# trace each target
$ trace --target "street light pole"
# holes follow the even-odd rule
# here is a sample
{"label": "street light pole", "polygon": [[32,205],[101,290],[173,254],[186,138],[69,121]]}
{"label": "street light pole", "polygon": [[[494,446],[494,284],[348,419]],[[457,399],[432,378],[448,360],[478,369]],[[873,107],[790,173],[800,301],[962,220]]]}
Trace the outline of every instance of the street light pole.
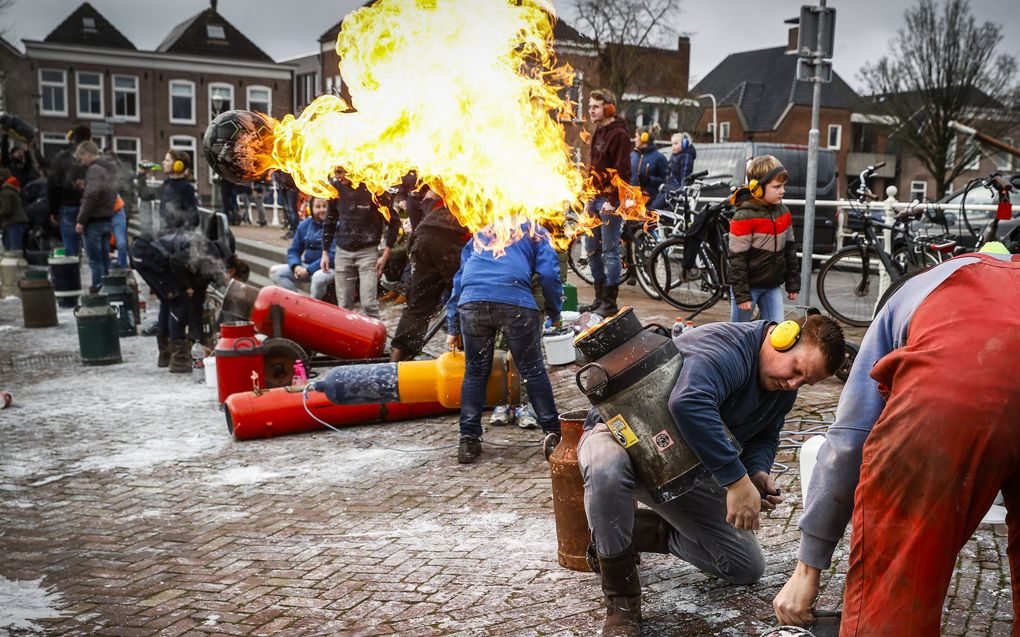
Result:
{"label": "street light pole", "polygon": [[707,98],[711,99],[712,105],[713,137],[713,143],[718,143],[718,133],[717,110],[717,105],[715,96],[712,94],[704,94],[697,96],[701,99]]}
{"label": "street light pole", "polygon": [[[819,126],[821,94],[822,84],[820,74],[823,61],[822,56],[824,41],[826,12],[820,12],[817,44],[813,61],[814,76],[811,118],[811,127],[809,133],[806,175],[805,201],[801,272],[801,291],[800,304],[810,306],[812,296],[810,287],[813,264],[814,230],[816,208],[815,204],[817,189],[817,169],[820,133]],[[824,9],[827,0],[820,0],[819,6]]]}

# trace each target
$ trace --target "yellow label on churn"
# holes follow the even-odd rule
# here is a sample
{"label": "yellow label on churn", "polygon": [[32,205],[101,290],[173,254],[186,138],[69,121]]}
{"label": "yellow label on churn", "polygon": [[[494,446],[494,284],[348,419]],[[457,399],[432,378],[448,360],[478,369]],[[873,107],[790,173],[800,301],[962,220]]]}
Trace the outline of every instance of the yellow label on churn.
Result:
{"label": "yellow label on churn", "polygon": [[606,423],[608,427],[618,443],[625,449],[630,447],[638,442],[638,438],[625,420],[622,415],[618,414],[612,418]]}

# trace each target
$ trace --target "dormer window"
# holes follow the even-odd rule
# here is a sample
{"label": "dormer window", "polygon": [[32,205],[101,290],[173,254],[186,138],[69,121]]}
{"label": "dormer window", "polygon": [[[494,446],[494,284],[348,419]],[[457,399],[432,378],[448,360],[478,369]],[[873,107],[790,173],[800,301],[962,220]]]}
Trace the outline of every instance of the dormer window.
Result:
{"label": "dormer window", "polygon": [[225,39],[225,34],[224,29],[222,25],[207,25],[207,34],[210,39],[218,39],[222,40]]}
{"label": "dormer window", "polygon": [[97,31],[94,17],[83,17],[82,21],[83,31],[96,33]]}

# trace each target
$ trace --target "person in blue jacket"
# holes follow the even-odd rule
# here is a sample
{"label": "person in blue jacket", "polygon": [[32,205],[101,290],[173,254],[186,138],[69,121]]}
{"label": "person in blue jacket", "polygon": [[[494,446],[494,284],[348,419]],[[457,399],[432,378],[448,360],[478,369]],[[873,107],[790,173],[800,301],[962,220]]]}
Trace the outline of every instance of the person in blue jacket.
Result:
{"label": "person in blue jacket", "polygon": [[457,462],[464,464],[475,462],[481,454],[481,419],[497,333],[503,332],[520,375],[526,384],[528,396],[543,432],[559,434],[560,427],[552,389],[546,370],[541,345],[542,325],[532,289],[532,274],[537,274],[543,293],[548,318],[556,325],[561,319],[562,287],[558,256],[551,244],[549,234],[543,227],[527,222],[519,226],[522,236],[507,247],[504,254],[485,247],[493,242],[491,226],[478,231],[462,250],[460,268],[455,276],[447,313],[449,333],[448,343],[452,349],[463,347],[465,355],[465,369],[461,395],[460,438]]}
{"label": "person in blue jacket", "polygon": [[[669,553],[730,584],[752,584],[764,573],[765,559],[755,534],[761,509],[771,509],[782,501],[771,471],[785,417],[796,401],[798,387],[823,381],[841,366],[844,354],[844,337],[837,323],[827,316],[811,315],[795,321],[708,324],[673,338],[684,361],[670,395],[661,398],[667,400],[670,413],[683,439],[710,475],[687,493],[661,503],[652,499],[648,489],[638,478],[630,455],[594,408],[590,411],[576,452],[584,485],[584,504],[593,540],[588,552],[593,569],[601,574],[607,615],[602,635],[639,636],[642,598],[635,556],[640,552]],[[634,499],[649,506],[635,513]]]}
{"label": "person in blue jacket", "polygon": [[324,222],[327,213],[328,203],[326,199],[313,197],[308,204],[311,214],[298,225],[287,254],[289,263],[276,265],[270,268],[269,275],[274,285],[293,291],[298,291],[295,281],[310,281],[310,296],[317,299],[323,298],[333,277],[331,272],[320,267],[324,256],[328,265],[333,263],[333,245],[323,247]]}
{"label": "person in blue jacket", "polygon": [[671,149],[672,153],[668,163],[668,168],[665,182],[653,199],[646,207],[651,210],[657,210],[666,209],[666,195],[682,187],[693,172],[694,163],[696,158],[696,149],[687,132],[673,134],[671,139],[672,145]]}
{"label": "person in blue jacket", "polygon": [[631,185],[636,185],[640,187],[644,195],[650,199],[656,196],[667,177],[669,163],[663,154],[659,152],[655,144],[655,136],[658,131],[658,126],[638,128],[635,137],[635,149],[632,153],[631,160],[632,167],[631,174]]}

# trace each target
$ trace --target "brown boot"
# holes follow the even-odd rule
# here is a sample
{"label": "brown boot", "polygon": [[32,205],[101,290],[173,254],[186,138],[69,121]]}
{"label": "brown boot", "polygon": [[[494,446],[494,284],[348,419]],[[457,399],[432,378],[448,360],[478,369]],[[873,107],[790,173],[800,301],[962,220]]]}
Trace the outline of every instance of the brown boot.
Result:
{"label": "brown boot", "polygon": [[191,373],[192,369],[192,363],[190,353],[189,341],[185,339],[171,341],[169,348],[170,353],[169,368],[169,373]]}
{"label": "brown boot", "polygon": [[169,366],[170,362],[170,343],[168,337],[157,335],[158,354],[157,365],[158,368],[165,368]]}
{"label": "brown boot", "polygon": [[594,311],[603,304],[603,296],[605,287],[604,283],[594,283],[595,297],[592,303],[580,305],[577,310],[582,313]]}
{"label": "brown boot", "polygon": [[602,580],[602,585],[607,613],[602,633],[603,637],[640,637],[641,610],[640,605],[641,592],[633,544],[624,551],[614,556],[598,556]]}

